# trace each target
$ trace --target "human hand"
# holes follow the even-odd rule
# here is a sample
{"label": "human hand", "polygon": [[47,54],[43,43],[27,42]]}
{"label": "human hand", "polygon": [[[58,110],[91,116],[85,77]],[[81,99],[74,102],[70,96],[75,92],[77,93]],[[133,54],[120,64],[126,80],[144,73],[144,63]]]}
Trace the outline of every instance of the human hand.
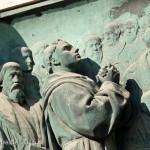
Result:
{"label": "human hand", "polygon": [[116,83],[119,84],[120,76],[120,74],[116,67],[110,64],[107,66],[106,64],[106,66],[101,68],[98,73],[96,77],[99,82],[104,83],[106,81],[111,81]]}

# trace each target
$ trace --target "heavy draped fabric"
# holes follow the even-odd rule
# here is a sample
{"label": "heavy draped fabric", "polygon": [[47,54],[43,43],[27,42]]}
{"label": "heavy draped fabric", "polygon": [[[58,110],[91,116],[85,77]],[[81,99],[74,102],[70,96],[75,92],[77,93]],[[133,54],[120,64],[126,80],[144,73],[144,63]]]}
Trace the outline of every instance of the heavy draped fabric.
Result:
{"label": "heavy draped fabric", "polygon": [[[3,150],[3,149],[23,150],[33,149],[33,147],[38,150],[40,147],[38,144],[40,135],[37,134],[37,124],[33,118],[32,114],[36,115],[32,112],[31,114],[27,105],[21,106],[17,103],[14,103],[9,100],[9,98],[2,93],[0,95],[0,143],[0,149]],[[34,146],[35,144],[35,148]],[[36,147],[37,145],[37,149]]]}
{"label": "heavy draped fabric", "polygon": [[[43,110],[43,119],[42,121],[45,134],[46,142],[47,149],[53,150],[57,150],[61,149],[66,150],[103,150],[107,145],[104,139],[113,131],[118,123],[121,113],[126,103],[126,100],[123,94],[124,91],[121,86],[112,82],[106,82],[102,85],[100,89],[98,90],[92,80],[84,76],[73,73],[65,72],[60,73],[55,73],[50,76],[46,81],[43,88],[44,101]],[[114,144],[110,150],[115,150],[115,142],[111,142]],[[124,92],[129,93],[127,91]]]}

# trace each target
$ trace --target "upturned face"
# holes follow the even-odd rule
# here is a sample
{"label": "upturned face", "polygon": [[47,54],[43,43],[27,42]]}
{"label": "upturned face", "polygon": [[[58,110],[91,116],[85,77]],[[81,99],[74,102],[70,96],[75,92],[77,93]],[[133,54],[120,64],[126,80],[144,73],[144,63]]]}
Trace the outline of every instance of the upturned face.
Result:
{"label": "upturned face", "polygon": [[112,46],[116,44],[118,36],[116,35],[114,29],[113,29],[110,27],[111,28],[107,27],[109,28],[105,28],[104,34],[104,38],[106,42],[106,43],[108,46]]}
{"label": "upturned face", "polygon": [[24,87],[23,89],[22,78],[22,71],[18,68],[10,68],[6,71],[3,81],[3,90],[4,94],[5,94],[14,102],[21,104],[24,102],[24,95],[23,91]]}
{"label": "upturned face", "polygon": [[74,64],[81,60],[81,58],[78,52],[79,50],[75,48],[71,45],[68,43],[64,41],[59,41],[59,42],[56,49],[57,49],[55,53],[57,54],[55,55],[57,60],[59,60],[59,62],[60,62],[62,66],[66,66],[66,67],[72,64]]}
{"label": "upturned face", "polygon": [[33,66],[34,62],[33,61],[32,54],[31,50],[30,50],[27,48],[22,48],[21,51],[21,55],[18,61],[20,61],[17,63],[19,63],[22,69],[22,70],[26,72],[26,71],[29,72],[27,71],[32,71],[33,70]]}

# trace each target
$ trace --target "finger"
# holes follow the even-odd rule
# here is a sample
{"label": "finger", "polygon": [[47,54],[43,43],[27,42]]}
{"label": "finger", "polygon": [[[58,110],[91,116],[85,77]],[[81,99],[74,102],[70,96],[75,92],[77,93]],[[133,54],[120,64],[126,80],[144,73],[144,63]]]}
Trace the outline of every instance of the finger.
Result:
{"label": "finger", "polygon": [[106,76],[106,73],[103,72],[103,73],[97,75],[102,77]]}
{"label": "finger", "polygon": [[114,70],[114,66],[113,65],[108,69],[110,70]]}
{"label": "finger", "polygon": [[107,64],[105,67],[105,70],[108,66]]}
{"label": "finger", "polygon": [[103,72],[107,72],[107,69],[105,68],[101,68],[99,71],[99,73]]}
{"label": "finger", "polygon": [[113,72],[117,73],[121,74],[120,73],[114,65]]}
{"label": "finger", "polygon": [[104,67],[106,66],[101,66],[101,68],[100,69],[106,68]]}
{"label": "finger", "polygon": [[103,83],[105,81],[103,77],[99,76],[99,80]]}
{"label": "finger", "polygon": [[106,70],[106,66],[100,69],[101,70]]}
{"label": "finger", "polygon": [[108,71],[102,71],[98,73],[98,76],[102,76],[102,77],[106,76],[106,75]]}
{"label": "finger", "polygon": [[114,70],[116,70],[117,72],[117,70],[116,66],[112,65],[114,66]]}
{"label": "finger", "polygon": [[110,62],[109,64],[109,68],[112,66]]}
{"label": "finger", "polygon": [[108,67],[107,63],[106,65],[101,67],[102,68],[107,68]]}
{"label": "finger", "polygon": [[98,73],[105,72],[106,72],[107,69],[105,68],[101,68]]}

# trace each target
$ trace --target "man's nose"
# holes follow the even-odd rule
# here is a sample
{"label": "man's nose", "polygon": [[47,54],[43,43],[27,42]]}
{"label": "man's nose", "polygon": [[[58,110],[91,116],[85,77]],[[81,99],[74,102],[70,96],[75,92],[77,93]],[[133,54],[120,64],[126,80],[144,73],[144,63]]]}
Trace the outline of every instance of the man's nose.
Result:
{"label": "man's nose", "polygon": [[101,45],[95,45],[95,46],[94,50],[97,51],[99,50],[100,46]]}
{"label": "man's nose", "polygon": [[30,57],[28,57],[26,61],[29,63],[33,62],[32,61]]}
{"label": "man's nose", "polygon": [[74,52],[77,53],[78,53],[79,49],[78,48],[74,48]]}
{"label": "man's nose", "polygon": [[111,35],[109,34],[107,34],[106,38],[109,40],[111,37]]}
{"label": "man's nose", "polygon": [[13,79],[14,84],[15,83],[18,83],[20,81],[18,76],[16,74]]}

